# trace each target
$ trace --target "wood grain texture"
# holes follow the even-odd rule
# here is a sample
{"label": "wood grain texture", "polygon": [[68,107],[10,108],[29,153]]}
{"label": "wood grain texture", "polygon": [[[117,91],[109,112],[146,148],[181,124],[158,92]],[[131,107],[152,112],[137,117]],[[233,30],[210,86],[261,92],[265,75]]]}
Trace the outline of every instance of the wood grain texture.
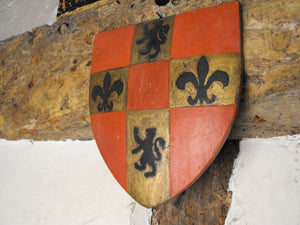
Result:
{"label": "wood grain texture", "polygon": [[[165,13],[169,16],[196,9],[220,4],[231,0],[187,1],[172,1],[165,6],[159,7],[149,0],[144,1],[136,0],[132,1],[124,0],[119,4],[115,1],[106,1],[108,4],[95,4],[95,6],[59,19],[54,25],[39,27],[30,32],[15,36],[0,42],[0,138],[11,139],[58,140],[65,139],[93,139],[90,125],[88,101],[90,65],[93,40],[97,32],[155,19],[158,13]],[[299,52],[300,25],[299,18],[300,2],[295,0],[274,0],[270,1],[254,0],[241,0],[243,27],[244,81],[240,109],[229,139],[238,139],[248,137],[267,137],[300,133],[300,63]]]}
{"label": "wood grain texture", "polygon": [[202,176],[184,192],[178,196],[154,208],[153,207],[152,225],[192,225],[207,224],[220,225],[224,224],[227,213],[231,203],[231,193],[227,192],[229,179],[231,174],[234,160],[239,152],[238,143],[234,141],[227,141],[218,156]]}

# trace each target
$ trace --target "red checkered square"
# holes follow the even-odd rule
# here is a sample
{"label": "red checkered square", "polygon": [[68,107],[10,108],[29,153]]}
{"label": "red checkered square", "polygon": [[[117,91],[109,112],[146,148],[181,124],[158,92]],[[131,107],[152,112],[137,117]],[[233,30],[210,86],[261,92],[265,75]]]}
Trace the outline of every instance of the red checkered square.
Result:
{"label": "red checkered square", "polygon": [[134,110],[157,109],[164,109],[169,107],[169,61],[162,61],[158,62],[144,64],[134,65],[129,68],[128,89],[127,110]]}

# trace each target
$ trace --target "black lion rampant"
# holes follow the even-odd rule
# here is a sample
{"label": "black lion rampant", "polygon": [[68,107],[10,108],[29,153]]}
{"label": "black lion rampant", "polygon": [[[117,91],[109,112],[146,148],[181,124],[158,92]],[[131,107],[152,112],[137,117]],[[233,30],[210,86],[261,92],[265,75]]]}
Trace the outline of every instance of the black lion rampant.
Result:
{"label": "black lion rampant", "polygon": [[159,137],[154,140],[156,133],[156,128],[147,128],[146,131],[146,137],[143,141],[139,135],[139,129],[138,127],[134,127],[134,138],[136,142],[138,145],[138,147],[132,150],[132,154],[136,154],[142,150],[143,150],[143,152],[139,160],[139,162],[135,162],[134,164],[136,169],[140,171],[142,171],[146,170],[147,163],[152,169],[153,170],[150,172],[145,172],[144,175],[146,178],[153,177],[156,175],[157,170],[156,166],[156,161],[160,161],[162,156],[160,150],[159,151],[160,147],[163,151],[165,148],[165,144],[166,144],[165,140],[161,137]]}
{"label": "black lion rampant", "polygon": [[[170,28],[168,24],[164,25],[163,26],[163,21],[159,21],[154,23],[154,27],[153,28],[149,30],[147,25],[146,23],[143,27],[143,31],[144,37],[140,39],[139,39],[135,42],[139,45],[144,43],[145,41],[145,48],[140,50],[139,53],[141,55],[148,55],[148,58],[151,59],[155,58],[160,52],[161,50],[161,45],[166,43],[167,39],[167,37],[166,36]],[[150,54],[150,53],[152,49],[154,50],[154,54]]]}

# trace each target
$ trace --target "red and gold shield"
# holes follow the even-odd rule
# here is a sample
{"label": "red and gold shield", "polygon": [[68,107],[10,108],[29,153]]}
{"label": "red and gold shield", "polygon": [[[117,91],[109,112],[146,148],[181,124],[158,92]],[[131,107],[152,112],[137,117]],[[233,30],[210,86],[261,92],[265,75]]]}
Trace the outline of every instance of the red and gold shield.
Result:
{"label": "red and gold shield", "polygon": [[141,24],[133,25],[99,33],[95,38],[92,56],[89,99],[92,129],[99,149],[105,162],[116,179],[125,190],[138,202],[147,207],[152,207],[180,193],[196,180],[205,170],[216,156],[221,148],[231,128],[236,113],[240,90],[241,74],[241,49],[239,3],[236,1],[214,7],[202,9]]}

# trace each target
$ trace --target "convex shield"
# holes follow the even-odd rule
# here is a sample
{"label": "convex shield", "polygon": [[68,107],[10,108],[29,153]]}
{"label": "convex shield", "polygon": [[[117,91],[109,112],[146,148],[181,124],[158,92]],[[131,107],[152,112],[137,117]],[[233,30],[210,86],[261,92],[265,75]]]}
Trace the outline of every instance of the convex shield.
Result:
{"label": "convex shield", "polygon": [[89,99],[92,129],[99,149],[108,167],[118,182],[136,201],[147,207],[152,207],[179,194],[191,184],[202,174],[219,152],[230,131],[236,113],[239,97],[241,77],[241,49],[239,3],[237,1],[213,7],[197,10],[166,18],[98,33],[95,38],[92,56]]}

